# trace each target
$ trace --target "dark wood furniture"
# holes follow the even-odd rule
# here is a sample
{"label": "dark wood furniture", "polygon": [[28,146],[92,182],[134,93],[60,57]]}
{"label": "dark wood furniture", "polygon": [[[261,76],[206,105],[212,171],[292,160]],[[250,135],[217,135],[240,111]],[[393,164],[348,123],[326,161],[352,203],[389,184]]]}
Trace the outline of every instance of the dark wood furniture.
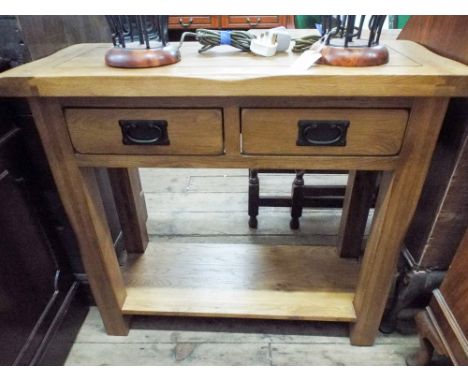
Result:
{"label": "dark wood furniture", "polygon": [[[31,153],[31,148],[39,144],[35,131],[24,127],[19,127],[11,120],[12,110],[4,100],[0,105],[0,230],[1,234],[0,247],[0,365],[62,364],[87,311],[87,303],[78,295],[79,283],[73,275],[71,265],[60,239],[60,233],[49,208],[51,201],[45,198],[50,195],[44,185],[53,185],[51,174],[43,167],[45,158]],[[65,318],[68,309],[73,315],[73,323]],[[35,159],[42,159],[42,165]],[[48,358],[53,352],[55,357]]]}
{"label": "dark wood furniture", "polygon": [[0,62],[4,62],[5,67],[12,67],[41,58],[69,45],[81,42],[103,42],[110,41],[110,31],[104,16],[35,16],[22,15],[18,16],[0,16]]}
{"label": "dark wood furniture", "polygon": [[460,62],[468,63],[468,46],[465,41],[468,41],[468,32],[466,25],[468,16],[464,15],[458,16],[412,16],[408,21],[398,38],[405,40],[411,40],[419,43],[427,47],[438,54]]}
{"label": "dark wood furniture", "polygon": [[[0,265],[0,365],[62,365],[88,309],[90,295],[75,236],[57,192],[29,107],[23,99],[0,98]],[[0,71],[41,58],[73,43],[110,40],[104,16],[0,16]],[[125,261],[124,239],[129,242],[127,247],[132,248],[131,239],[138,232],[122,232],[110,179],[106,170],[102,170],[96,175],[115,250],[120,262]],[[137,197],[134,207],[144,209],[137,170],[120,171],[115,169],[112,176],[116,197],[124,198],[127,206],[126,190],[131,187]],[[118,208],[120,214],[125,214],[124,208]]]}
{"label": "dark wood furniture", "polygon": [[434,349],[440,354],[447,356],[456,365],[468,366],[468,279],[467,275],[468,263],[468,230],[467,230],[458,248],[448,271],[440,288],[434,290],[429,305],[417,315],[416,320],[418,330],[420,337],[420,351],[407,361],[412,365],[426,365],[430,363]]}
{"label": "dark wood furniture", "polygon": [[[291,214],[290,229],[299,229],[299,219],[302,215],[303,208],[342,208],[345,191],[345,186],[320,186],[306,185],[304,181],[304,175],[307,173],[318,173],[320,172],[306,171],[262,169],[258,170],[254,169],[249,169],[248,199],[248,209],[249,221],[248,223],[250,228],[257,228],[258,224],[257,217],[259,213],[259,207],[291,207]],[[292,184],[290,197],[278,196],[260,196],[260,182],[258,174],[267,173],[295,174]]]}
{"label": "dark wood furniture", "polygon": [[[393,302],[385,317],[382,330],[389,332],[397,326],[397,318],[401,311],[407,307],[413,308],[426,306],[433,289],[439,285],[454,256],[458,245],[468,225],[468,116],[466,112],[468,105],[468,98],[455,98],[450,101],[445,119],[436,146],[428,175],[413,219],[404,242],[400,274],[397,280]],[[397,39],[416,41],[434,52],[468,65],[468,16],[412,16]]]}
{"label": "dark wood furniture", "polygon": [[175,30],[182,30],[197,29],[201,28],[206,29],[249,29],[258,28],[263,29],[272,28],[280,26],[284,26],[288,28],[294,28],[294,16],[278,15],[217,15],[219,16],[207,15],[190,16],[184,15],[175,15],[173,16],[169,16],[169,28]]}
{"label": "dark wood furniture", "polygon": [[282,26],[289,28],[294,28],[294,16],[278,15],[190,15],[174,15],[169,17],[169,37],[171,41],[178,41],[184,31],[192,31],[196,29],[219,29],[238,30],[261,29],[267,29]]}
{"label": "dark wood furniture", "polygon": [[[431,165],[431,171],[425,183],[422,195],[411,226],[405,241],[406,246],[420,267],[428,267],[440,269],[447,269],[468,224],[468,117],[466,112],[468,105],[468,99],[464,98],[451,100],[438,142]],[[411,40],[420,43],[436,53],[468,65],[468,16],[412,16],[398,38],[406,40]]]}

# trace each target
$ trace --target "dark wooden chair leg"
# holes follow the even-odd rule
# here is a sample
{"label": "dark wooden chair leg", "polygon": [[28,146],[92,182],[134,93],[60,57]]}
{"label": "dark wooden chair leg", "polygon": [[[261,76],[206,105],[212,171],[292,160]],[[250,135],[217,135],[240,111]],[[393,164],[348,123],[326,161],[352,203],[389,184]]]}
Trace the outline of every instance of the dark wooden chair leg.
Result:
{"label": "dark wooden chair leg", "polygon": [[146,206],[139,176],[138,169],[122,168],[116,168],[112,169],[108,169],[109,177],[111,182],[116,205],[123,233],[125,245],[128,253],[143,253],[148,245],[149,240],[146,226],[147,214]]}
{"label": "dark wooden chair leg", "polygon": [[293,182],[291,196],[292,194],[291,209],[291,213],[290,228],[295,230],[299,228],[299,219],[302,215],[303,206],[304,202],[304,181],[303,177],[304,175],[304,171],[297,171],[296,176]]}
{"label": "dark wooden chair leg", "polygon": [[258,170],[254,169],[249,169],[249,183],[248,200],[249,228],[257,228],[258,224],[257,217],[259,209],[259,185]]}
{"label": "dark wooden chair leg", "polygon": [[375,198],[377,176],[377,172],[361,171],[350,171],[345,196],[338,238],[337,250],[340,257],[349,258],[356,258],[360,257],[362,250],[362,244],[368,217],[369,211],[374,202]]}
{"label": "dark wooden chair leg", "polygon": [[[250,228],[257,228],[257,218],[259,211],[259,207],[287,207],[291,208],[291,214],[290,229],[299,229],[299,219],[302,215],[303,208],[342,208],[345,190],[345,186],[316,186],[312,185],[306,186],[303,177],[307,173],[326,173],[328,172],[295,170],[261,169],[249,169],[249,197],[248,201],[249,221]],[[292,185],[291,195],[289,197],[279,196],[260,196],[258,173],[291,174],[296,174],[295,179]]]}

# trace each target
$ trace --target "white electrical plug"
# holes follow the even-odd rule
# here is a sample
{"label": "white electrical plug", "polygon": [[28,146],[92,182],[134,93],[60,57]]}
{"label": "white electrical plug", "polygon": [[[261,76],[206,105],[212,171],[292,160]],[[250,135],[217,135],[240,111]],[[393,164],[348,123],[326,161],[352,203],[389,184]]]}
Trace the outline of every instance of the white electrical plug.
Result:
{"label": "white electrical plug", "polygon": [[280,27],[273,28],[269,30],[272,34],[276,35],[277,48],[276,51],[279,52],[283,52],[288,50],[292,39],[291,35],[289,33],[285,27],[282,26]]}
{"label": "white electrical plug", "polygon": [[270,31],[267,31],[260,34],[260,36],[256,38],[251,40],[250,47],[251,52],[255,53],[255,54],[267,57],[275,55],[278,46],[277,39],[277,35],[273,33],[270,33]]}
{"label": "white electrical plug", "polygon": [[283,52],[288,50],[292,39],[291,35],[289,33],[285,27],[276,27],[278,28],[273,28],[261,33],[256,39],[252,39],[250,47],[251,52],[263,56],[272,56],[276,54],[276,52]]}

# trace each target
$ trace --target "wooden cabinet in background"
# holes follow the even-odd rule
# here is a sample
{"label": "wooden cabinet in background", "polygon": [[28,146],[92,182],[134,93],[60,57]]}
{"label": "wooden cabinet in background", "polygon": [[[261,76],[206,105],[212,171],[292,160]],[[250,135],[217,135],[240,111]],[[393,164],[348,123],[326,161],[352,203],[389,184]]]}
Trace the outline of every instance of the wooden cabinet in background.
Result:
{"label": "wooden cabinet in background", "polygon": [[[432,161],[430,171],[425,183],[419,204],[406,238],[405,244],[418,267],[423,268],[446,270],[450,264],[458,245],[468,225],[468,116],[466,112],[468,105],[468,98],[457,98],[451,100]],[[468,24],[468,16],[412,16],[397,39],[414,41],[443,56],[468,65],[468,28],[464,27]]]}
{"label": "wooden cabinet in background", "polygon": [[276,27],[283,26],[290,28],[294,28],[294,23],[293,16],[278,15],[246,16],[240,16],[237,15],[233,16],[221,16],[221,23],[223,28],[243,29],[260,28],[272,28]]}
{"label": "wooden cabinet in background", "polygon": [[[33,133],[27,126],[19,127],[10,117],[15,115],[4,100],[0,100],[0,299],[0,365],[59,365],[63,363],[79,327],[87,312],[87,308],[78,293],[79,282],[74,277],[66,248],[62,247],[59,238],[61,229],[56,226],[57,220],[53,213],[48,207],[54,201],[49,199],[52,193],[44,187],[51,180],[50,175],[36,159],[39,157],[31,153]],[[72,316],[67,315],[68,310]]]}
{"label": "wooden cabinet in background", "polygon": [[176,16],[169,16],[169,29],[197,29],[201,28],[206,29],[217,29],[221,27],[220,20],[221,16],[211,16],[207,15],[197,16],[189,16],[180,15]]}
{"label": "wooden cabinet in background", "polygon": [[294,16],[284,15],[245,15],[201,16],[179,15],[169,16],[169,29],[176,30],[190,30],[202,28],[207,29],[233,29],[272,28],[282,26],[289,28],[294,28]]}
{"label": "wooden cabinet in background", "polygon": [[[401,311],[408,308],[420,308],[426,305],[434,288],[440,285],[468,225],[468,115],[466,111],[468,107],[468,97],[450,99],[444,122],[436,146],[418,205],[405,239],[401,264],[401,270],[395,289],[395,294],[391,309],[386,313],[384,323],[380,329],[385,332],[389,332],[397,327],[397,318],[409,317]],[[467,65],[468,57],[468,16],[464,15],[450,16],[420,16],[412,16],[398,37],[399,40],[409,40],[414,41],[439,54]]]}
{"label": "wooden cabinet in background", "polygon": [[[88,302],[81,296],[86,289],[86,279],[74,233],[63,208],[28,106],[23,99],[0,98],[0,333],[0,365],[62,365],[80,326],[86,315]],[[109,41],[109,30],[104,16],[0,16],[0,72],[46,56],[73,43]],[[125,259],[124,243],[129,235],[122,231],[113,194],[112,185],[106,170],[100,170],[97,179],[103,198],[103,205],[109,224],[114,246],[120,259]],[[122,176],[118,174],[113,177],[122,180]]]}
{"label": "wooden cabinet in background", "polygon": [[468,229],[459,246],[452,263],[440,288],[434,290],[430,303],[425,310],[418,314],[416,320],[420,337],[421,348],[415,358],[409,360],[408,364],[425,365],[430,362],[434,348],[439,353],[448,356],[454,364],[468,366],[468,301],[467,297],[468,289],[468,279],[465,274],[468,267]]}

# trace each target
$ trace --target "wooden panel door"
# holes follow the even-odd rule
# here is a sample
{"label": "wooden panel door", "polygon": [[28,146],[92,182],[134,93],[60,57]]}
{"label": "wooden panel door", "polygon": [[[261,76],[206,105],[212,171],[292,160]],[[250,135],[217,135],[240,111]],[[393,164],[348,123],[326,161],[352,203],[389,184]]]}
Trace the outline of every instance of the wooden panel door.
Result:
{"label": "wooden panel door", "polygon": [[229,15],[227,16],[221,16],[221,22],[222,28],[243,29],[248,29],[255,28],[259,29],[268,28],[272,28],[282,26],[287,27],[291,27],[291,16],[279,15]]}
{"label": "wooden panel door", "polygon": [[176,15],[172,16],[169,16],[169,20],[168,24],[170,29],[180,30],[189,29],[196,29],[200,28],[207,29],[218,29],[220,26],[220,16],[199,15],[195,16],[185,15]]}

